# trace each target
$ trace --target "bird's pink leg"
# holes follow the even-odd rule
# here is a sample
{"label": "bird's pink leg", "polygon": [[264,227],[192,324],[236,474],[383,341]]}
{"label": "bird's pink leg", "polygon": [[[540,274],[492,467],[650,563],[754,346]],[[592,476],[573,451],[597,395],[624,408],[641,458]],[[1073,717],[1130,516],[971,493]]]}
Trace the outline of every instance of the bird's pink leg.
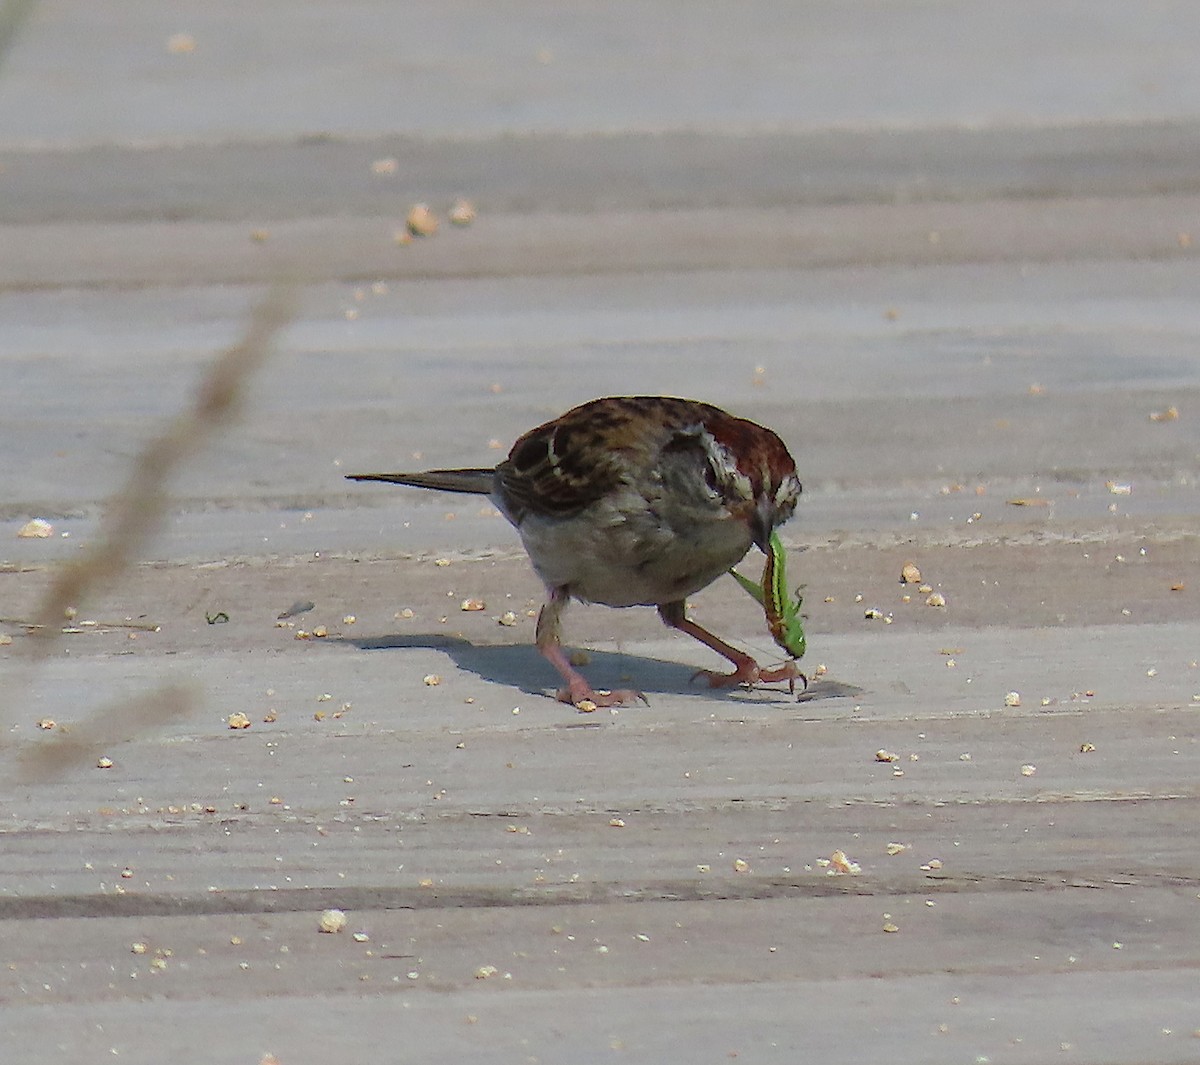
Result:
{"label": "bird's pink leg", "polygon": [[582,674],[572,666],[561,645],[561,615],[569,600],[569,594],[565,588],[551,590],[550,597],[539,613],[536,629],[536,645],[538,650],[559,672],[567,686],[557,692],[557,699],[579,707],[589,703],[596,707],[621,705],[637,701],[648,702],[642,692],[630,689],[622,689],[611,691],[594,689]]}
{"label": "bird's pink leg", "polygon": [[663,604],[659,609],[659,614],[665,624],[689,635],[729,660],[736,667],[732,673],[722,673],[701,669],[693,676],[705,676],[712,688],[745,684],[751,687],[759,683],[788,682],[790,691],[794,693],[796,678],[801,679],[807,688],[807,679],[799,670],[794,661],[788,661],[779,667],[764,669],[749,655],[727,643],[697,623],[686,617],[684,603]]}

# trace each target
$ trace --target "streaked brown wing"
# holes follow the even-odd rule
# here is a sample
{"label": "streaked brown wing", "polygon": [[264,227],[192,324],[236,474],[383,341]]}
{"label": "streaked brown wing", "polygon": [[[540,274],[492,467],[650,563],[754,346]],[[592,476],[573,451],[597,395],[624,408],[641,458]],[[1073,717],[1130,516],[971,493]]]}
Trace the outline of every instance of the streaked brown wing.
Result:
{"label": "streaked brown wing", "polygon": [[703,422],[709,415],[721,413],[704,404],[668,397],[608,397],[590,401],[522,435],[498,470],[500,488],[514,521],[526,513],[565,518],[578,513],[608,493],[631,474],[634,463],[656,460],[661,448],[679,432]]}
{"label": "streaked brown wing", "polygon": [[617,457],[605,449],[597,448],[594,433],[585,425],[560,420],[538,427],[522,436],[497,471],[500,490],[514,519],[518,521],[526,513],[565,518],[575,515],[602,497],[619,483],[622,473]]}

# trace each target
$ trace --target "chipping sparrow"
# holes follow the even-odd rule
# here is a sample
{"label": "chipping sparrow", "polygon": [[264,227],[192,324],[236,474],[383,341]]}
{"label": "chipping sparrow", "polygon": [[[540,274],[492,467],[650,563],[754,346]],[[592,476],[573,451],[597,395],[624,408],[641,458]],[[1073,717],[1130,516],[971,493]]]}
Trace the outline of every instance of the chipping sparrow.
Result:
{"label": "chipping sparrow", "polygon": [[735,665],[731,674],[702,671],[713,687],[792,679],[799,675],[794,663],[768,670],[685,616],[685,598],[711,583],[740,561],[753,543],[765,552],[772,529],[792,516],[801,491],[792,457],[775,432],[701,402],[665,396],[605,397],[584,404],[524,434],[497,468],[349,475],[349,479],[381,481],[446,491],[487,495],[517,529],[533,565],[549,592],[536,625],[536,645],[567,683],[557,698],[575,704],[614,705],[645,697],[637,690],[596,691],[570,663],[561,646],[561,615],[571,598],[617,607],[655,605],[664,623],[698,639]]}

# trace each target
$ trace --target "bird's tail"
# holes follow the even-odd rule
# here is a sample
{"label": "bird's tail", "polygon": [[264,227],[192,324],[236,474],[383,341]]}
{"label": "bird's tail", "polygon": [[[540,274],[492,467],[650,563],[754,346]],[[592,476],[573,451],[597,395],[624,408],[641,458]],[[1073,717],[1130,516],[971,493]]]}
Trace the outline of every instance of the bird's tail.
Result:
{"label": "bird's tail", "polygon": [[495,481],[495,470],[491,468],[468,468],[460,469],[435,470],[412,473],[379,473],[346,475],[346,479],[361,481],[377,481],[458,493],[489,495],[493,489]]}

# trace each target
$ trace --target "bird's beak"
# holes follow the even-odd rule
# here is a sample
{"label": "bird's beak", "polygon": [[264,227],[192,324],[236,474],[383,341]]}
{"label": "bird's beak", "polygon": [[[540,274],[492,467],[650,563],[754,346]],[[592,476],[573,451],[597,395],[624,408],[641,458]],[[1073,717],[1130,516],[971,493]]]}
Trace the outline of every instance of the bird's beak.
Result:
{"label": "bird's beak", "polygon": [[774,501],[765,495],[760,497],[750,518],[753,543],[765,554],[769,554],[769,541],[775,525],[776,513]]}

